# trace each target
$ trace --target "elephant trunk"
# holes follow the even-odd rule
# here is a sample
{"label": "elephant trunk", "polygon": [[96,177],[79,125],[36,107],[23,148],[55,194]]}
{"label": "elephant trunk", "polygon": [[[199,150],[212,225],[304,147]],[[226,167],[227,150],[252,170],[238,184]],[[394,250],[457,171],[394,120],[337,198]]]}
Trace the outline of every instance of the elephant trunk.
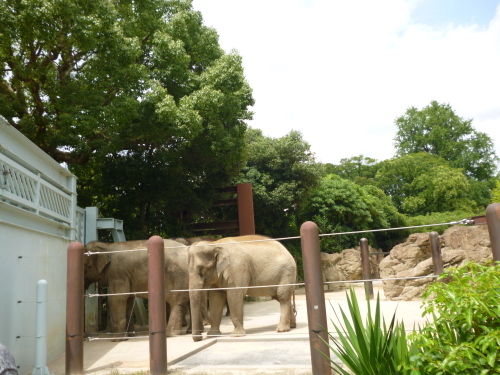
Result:
{"label": "elephant trunk", "polygon": [[193,291],[192,289],[203,289],[203,281],[194,281],[190,280],[189,285],[190,292],[189,293],[190,299],[190,303],[192,326],[192,336],[194,341],[202,341],[202,334],[204,329],[202,317],[201,310],[202,303],[206,303],[206,297],[204,301],[203,296],[205,295],[202,291],[198,290]]}

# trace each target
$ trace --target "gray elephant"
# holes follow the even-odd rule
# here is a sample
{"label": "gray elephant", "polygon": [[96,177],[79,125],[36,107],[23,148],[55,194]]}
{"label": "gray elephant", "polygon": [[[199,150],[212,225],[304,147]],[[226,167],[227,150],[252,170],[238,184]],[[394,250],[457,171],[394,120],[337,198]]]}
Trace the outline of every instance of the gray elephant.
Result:
{"label": "gray elephant", "polygon": [[[84,263],[85,289],[93,282],[98,282],[103,286],[108,286],[108,294],[138,292],[148,291],[148,251],[139,251],[112,253],[107,252],[122,250],[147,249],[147,240],[140,240],[111,243],[106,243],[95,241],[89,243],[85,246],[85,251],[104,253],[89,256],[85,256]],[[165,239],[165,272],[166,300],[170,314],[165,334],[169,336],[181,334],[183,317],[189,304],[189,292],[167,292],[171,290],[188,290],[188,275],[187,271],[188,255],[186,246],[178,242]],[[110,323],[110,331],[117,336],[123,336],[127,332],[133,332],[133,323],[130,322],[133,304],[134,295],[124,295],[120,296],[108,296]],[[141,294],[136,297],[149,298],[147,293]]]}
{"label": "gray elephant", "polygon": [[[193,316],[192,323],[193,340],[198,341],[202,340],[203,325],[199,316],[199,311],[202,300],[202,292],[193,289],[213,288],[242,287],[242,289],[216,290],[210,290],[209,301],[211,327],[207,335],[220,335],[220,326],[224,304],[227,299],[230,310],[230,316],[234,326],[232,336],[245,336],[243,325],[243,308],[245,295],[254,296],[271,296],[280,303],[281,314],[277,332],[285,332],[296,326],[295,316],[292,305],[292,299],[294,295],[295,284],[297,275],[297,269],[295,261],[286,248],[279,242],[268,237],[256,235],[249,236],[229,237],[213,242],[203,242],[194,243],[189,249],[189,282],[191,311]],[[280,285],[261,288],[245,288],[251,286],[265,286],[267,285]]]}
{"label": "gray elephant", "polygon": [[[181,237],[173,238],[174,241],[179,242],[188,246],[194,243],[202,241],[211,242],[218,240],[213,237],[206,236],[204,237],[197,237],[183,238]],[[206,326],[210,324],[209,320],[208,311],[208,290],[203,293],[203,300],[207,302],[201,304],[200,309],[201,317],[202,315],[203,325]],[[229,307],[227,307],[228,314],[229,316]],[[188,247],[185,248],[188,249]]]}

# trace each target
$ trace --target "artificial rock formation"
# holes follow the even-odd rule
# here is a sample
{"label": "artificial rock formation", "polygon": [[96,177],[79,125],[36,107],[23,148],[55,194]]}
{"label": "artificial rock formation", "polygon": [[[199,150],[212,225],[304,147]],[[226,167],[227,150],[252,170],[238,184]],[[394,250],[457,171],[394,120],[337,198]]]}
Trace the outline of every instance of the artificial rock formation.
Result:
{"label": "artificial rock formation", "polygon": [[[331,254],[322,252],[321,257],[323,273],[323,282],[336,282],[350,280],[359,280],[363,279],[362,275],[361,254],[359,247],[355,249],[348,249],[344,250],[340,253]],[[379,262],[384,257],[380,254],[374,254],[370,256],[371,272],[371,278],[379,278]],[[350,284],[338,283],[334,283],[330,284],[326,284],[325,289],[329,291],[337,291],[345,288]],[[379,251],[369,247],[369,252],[379,252]]]}
{"label": "artificial rock formation", "polygon": [[[456,225],[446,230],[440,238],[441,250],[444,268],[452,266],[460,266],[467,261],[472,261],[482,263],[492,258],[491,245],[487,225],[469,226]],[[391,253],[380,262],[380,278],[428,276],[433,274],[433,266],[431,254],[429,233],[417,233],[409,236],[406,242],[395,246],[390,252]],[[420,298],[424,289],[434,279],[428,278],[409,280],[390,280],[384,281],[384,292],[387,299],[405,301]]]}

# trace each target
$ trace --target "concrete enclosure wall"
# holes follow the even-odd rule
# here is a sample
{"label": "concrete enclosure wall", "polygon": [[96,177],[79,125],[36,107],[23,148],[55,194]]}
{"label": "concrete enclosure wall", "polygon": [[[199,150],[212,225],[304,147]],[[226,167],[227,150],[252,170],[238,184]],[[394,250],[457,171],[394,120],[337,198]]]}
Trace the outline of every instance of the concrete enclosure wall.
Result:
{"label": "concrete enclosure wall", "polygon": [[38,280],[45,279],[48,283],[47,334],[47,360],[51,360],[64,352],[65,347],[66,273],[66,254],[68,245],[73,241],[84,242],[84,211],[76,206],[76,177],[60,165],[0,117],[0,307],[0,340],[13,354],[17,364],[19,374],[25,374],[33,370],[35,358],[35,335],[36,287]]}

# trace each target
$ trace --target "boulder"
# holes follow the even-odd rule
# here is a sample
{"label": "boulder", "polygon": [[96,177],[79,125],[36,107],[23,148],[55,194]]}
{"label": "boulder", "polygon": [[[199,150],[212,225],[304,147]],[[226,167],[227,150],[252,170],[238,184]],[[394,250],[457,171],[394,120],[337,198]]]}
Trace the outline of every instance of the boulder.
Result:
{"label": "boulder", "polygon": [[[487,225],[469,226],[456,225],[447,229],[440,238],[441,250],[444,268],[452,266],[460,266],[467,261],[472,261],[483,263],[492,258],[491,247]],[[429,233],[416,233],[409,236],[406,242],[397,245],[391,250],[389,255],[380,262],[380,275],[382,279],[427,276],[433,275],[433,266],[431,254]],[[420,298],[424,289],[434,279],[428,278],[408,280],[384,280],[384,292],[387,299],[405,301]]]}
{"label": "boulder", "polygon": [[[353,249],[346,249],[339,253],[333,254],[321,253],[321,257],[323,273],[323,280],[327,282],[332,281],[363,280],[362,274],[361,255],[359,247]],[[371,272],[371,278],[379,278],[379,263],[384,257],[380,254],[374,254],[370,256]],[[350,283],[334,283],[332,284],[326,284],[326,289],[330,291],[337,291],[345,288]],[[369,247],[369,251],[372,252],[379,253],[379,251]]]}

